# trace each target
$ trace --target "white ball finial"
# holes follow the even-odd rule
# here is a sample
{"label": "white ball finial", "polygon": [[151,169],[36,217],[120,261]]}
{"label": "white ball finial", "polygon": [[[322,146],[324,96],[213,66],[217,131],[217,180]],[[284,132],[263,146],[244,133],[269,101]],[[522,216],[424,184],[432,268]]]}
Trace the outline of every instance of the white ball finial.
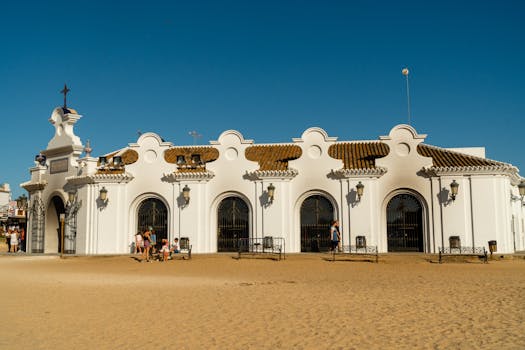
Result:
{"label": "white ball finial", "polygon": [[404,76],[408,76],[409,72],[408,68],[404,68],[402,69],[402,73]]}

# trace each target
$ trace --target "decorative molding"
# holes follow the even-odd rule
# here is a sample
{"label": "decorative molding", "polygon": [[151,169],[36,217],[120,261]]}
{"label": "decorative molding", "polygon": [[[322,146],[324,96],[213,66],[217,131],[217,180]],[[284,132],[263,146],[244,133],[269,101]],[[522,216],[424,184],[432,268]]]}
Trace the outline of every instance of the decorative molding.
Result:
{"label": "decorative molding", "polygon": [[476,166],[454,167],[430,167],[421,169],[430,176],[455,175],[469,175],[473,174],[480,175],[505,175],[513,177],[519,178],[518,174],[518,170],[516,167],[502,163],[501,165]]}
{"label": "decorative molding", "polygon": [[66,177],[67,183],[73,185],[79,185],[99,183],[128,183],[134,179],[133,175],[126,173],[116,174],[95,174],[83,176],[76,176]]}
{"label": "decorative molding", "polygon": [[292,138],[293,143],[300,143],[304,142],[305,138],[307,138],[308,134],[317,133],[321,135],[324,141],[325,142],[329,143],[330,142],[336,142],[338,138],[339,137],[330,137],[327,132],[323,129],[319,127],[311,127],[305,130],[300,138]]}
{"label": "decorative molding", "polygon": [[44,189],[47,185],[48,184],[47,181],[34,182],[28,181],[30,182],[27,182],[20,184],[20,187],[24,188],[26,190],[30,193],[32,193],[36,191],[40,191]]}
{"label": "decorative molding", "polygon": [[223,144],[224,139],[228,136],[231,135],[235,136],[238,140],[239,145],[240,144],[252,144],[255,142],[251,139],[244,139],[244,137],[239,131],[235,130],[226,130],[219,136],[218,140],[213,140],[208,142],[212,145],[219,145]]}
{"label": "decorative molding", "polygon": [[374,168],[351,169],[346,169],[344,168],[336,170],[332,170],[332,173],[338,176],[345,178],[349,178],[370,177],[380,177],[387,173],[387,168],[381,167],[376,167]]}
{"label": "decorative molding", "polygon": [[50,158],[61,156],[65,155],[74,154],[80,155],[83,151],[83,147],[82,146],[74,145],[66,145],[68,146],[64,146],[56,148],[43,150],[40,152],[44,155],[49,159]]}
{"label": "decorative molding", "polygon": [[175,182],[186,181],[190,180],[191,181],[208,181],[212,179],[215,175],[211,170],[205,170],[207,171],[189,172],[175,172],[167,174],[164,174],[163,179],[168,182]]}
{"label": "decorative molding", "polygon": [[127,145],[131,148],[139,148],[144,141],[145,139],[150,138],[155,139],[159,146],[160,147],[169,147],[173,146],[173,143],[166,141],[163,140],[158,134],[151,132],[145,132],[140,135],[136,143],[130,143]]}
{"label": "decorative molding", "polygon": [[299,174],[298,170],[290,168],[286,170],[258,170],[251,172],[246,173],[252,180],[273,179],[291,179]]}
{"label": "decorative molding", "polygon": [[406,131],[411,134],[412,138],[415,140],[424,140],[427,136],[427,134],[418,134],[416,130],[410,125],[406,124],[401,124],[394,126],[390,131],[388,136],[380,136],[379,139],[384,141],[391,140],[395,139],[397,135],[395,135],[401,132]]}

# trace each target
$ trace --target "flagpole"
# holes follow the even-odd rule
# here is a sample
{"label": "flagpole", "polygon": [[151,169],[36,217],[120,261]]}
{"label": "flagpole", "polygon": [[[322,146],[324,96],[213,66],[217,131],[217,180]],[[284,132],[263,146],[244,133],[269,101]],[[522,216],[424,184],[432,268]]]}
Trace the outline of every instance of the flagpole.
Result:
{"label": "flagpole", "polygon": [[409,126],[411,122],[410,103],[409,84],[409,72],[408,68],[404,68],[403,70],[402,68],[402,73],[406,78],[406,83],[407,99],[407,103],[408,121]]}

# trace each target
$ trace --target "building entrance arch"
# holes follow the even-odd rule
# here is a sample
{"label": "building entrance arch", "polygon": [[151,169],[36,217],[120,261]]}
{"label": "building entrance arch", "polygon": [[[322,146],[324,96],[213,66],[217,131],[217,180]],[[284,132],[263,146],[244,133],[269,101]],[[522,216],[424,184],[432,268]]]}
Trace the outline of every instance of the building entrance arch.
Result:
{"label": "building entrance arch", "polygon": [[43,243],[45,253],[57,253],[61,252],[61,237],[60,214],[65,214],[65,207],[62,198],[55,194],[50,200],[45,216],[45,231]]}
{"label": "building entrance arch", "polygon": [[168,211],[166,205],[160,199],[154,198],[147,198],[139,204],[137,215],[137,231],[143,233],[150,228],[155,232],[156,236],[157,246],[160,246],[162,239],[168,239]]}
{"label": "building entrance arch", "polygon": [[248,204],[241,198],[237,196],[230,196],[223,199],[220,203],[217,210],[217,252],[234,252],[238,250],[239,238],[248,239],[250,235],[250,222],[249,217],[250,213]]}
{"label": "building entrance arch", "polygon": [[387,243],[389,252],[424,252],[424,231],[423,206],[416,196],[406,193],[400,193],[391,198],[387,205],[386,211],[387,221]]}
{"label": "building entrance arch", "polygon": [[322,195],[316,194],[306,198],[301,205],[300,214],[301,240],[301,252],[316,252],[329,250],[330,246],[330,226],[335,216],[334,206],[328,198]]}

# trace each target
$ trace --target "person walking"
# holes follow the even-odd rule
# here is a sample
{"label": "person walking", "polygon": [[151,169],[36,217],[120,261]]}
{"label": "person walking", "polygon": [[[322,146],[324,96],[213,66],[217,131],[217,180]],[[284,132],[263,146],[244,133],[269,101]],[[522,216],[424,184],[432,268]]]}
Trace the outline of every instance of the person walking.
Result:
{"label": "person walking", "polygon": [[333,220],[330,229],[331,249],[331,251],[335,251],[339,247],[339,243],[341,239],[339,229],[339,224],[337,220]]}

